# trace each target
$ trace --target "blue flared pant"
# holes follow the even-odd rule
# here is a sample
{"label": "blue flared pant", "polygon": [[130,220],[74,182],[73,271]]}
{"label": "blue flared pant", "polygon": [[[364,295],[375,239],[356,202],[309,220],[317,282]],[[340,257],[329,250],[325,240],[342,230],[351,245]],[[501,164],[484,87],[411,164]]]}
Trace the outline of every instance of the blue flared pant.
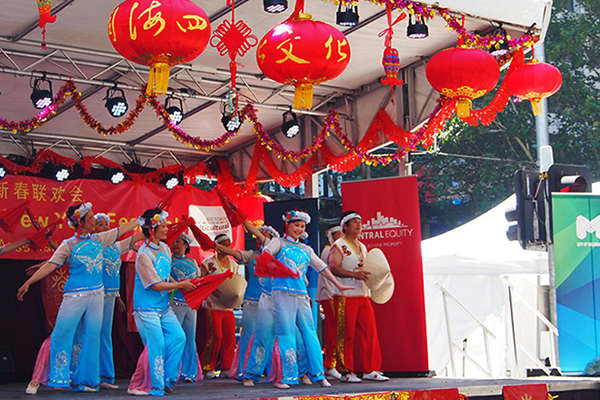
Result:
{"label": "blue flared pant", "polygon": [[117,292],[111,292],[109,293],[105,293],[104,298],[103,315],[100,340],[100,381],[115,384],[115,374],[113,354],[112,332],[115,303]]}
{"label": "blue flared pant", "polygon": [[256,317],[258,310],[258,302],[250,302],[248,301],[243,304],[242,311],[243,311],[241,325],[241,333],[239,341],[238,352],[239,363],[238,366],[238,379],[242,379],[245,371],[245,357],[248,349],[248,345],[252,336],[255,332],[256,324]]}
{"label": "blue flared pant", "polygon": [[186,304],[177,304],[172,306],[173,310],[178,320],[181,325],[185,335],[185,343],[181,363],[181,378],[196,381],[198,378],[200,373],[199,368],[199,362],[196,344],[196,333],[197,311],[192,309]]}
{"label": "blue flared pant", "polygon": [[272,300],[271,296],[262,294],[259,300],[256,312],[255,321],[261,321],[255,325],[254,337],[243,378],[250,379],[256,382],[259,382],[264,372],[270,368],[270,364],[274,342],[273,329],[273,319]]}

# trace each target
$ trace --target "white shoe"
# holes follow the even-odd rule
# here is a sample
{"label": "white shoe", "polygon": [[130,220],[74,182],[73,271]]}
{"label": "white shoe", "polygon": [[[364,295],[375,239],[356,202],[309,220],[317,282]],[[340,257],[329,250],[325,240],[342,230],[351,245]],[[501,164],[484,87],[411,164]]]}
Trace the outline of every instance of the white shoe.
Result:
{"label": "white shoe", "polygon": [[348,374],[341,377],[343,378],[339,379],[343,382],[350,383],[360,383],[362,380],[357,376],[353,373],[350,373]]}
{"label": "white shoe", "polygon": [[126,391],[130,395],[143,396],[149,395],[149,393],[138,389],[134,389],[130,388]]}
{"label": "white shoe", "polygon": [[100,388],[103,389],[119,389],[119,387],[117,385],[109,383],[110,382],[101,382],[100,384]]}
{"label": "white shoe", "polygon": [[217,378],[217,376],[216,372],[211,370],[211,371],[206,372],[204,376],[206,380],[207,379],[213,379]]}
{"label": "white shoe", "polygon": [[334,378],[338,380],[340,380],[342,379],[342,375],[334,368],[330,368],[325,371],[325,375],[328,377]]}
{"label": "white shoe", "polygon": [[39,382],[34,381],[30,381],[26,389],[25,393],[28,394],[33,395],[37,394],[37,392],[39,388]]}
{"label": "white shoe", "polygon": [[319,382],[322,388],[323,387],[331,387],[331,383],[325,378]]}
{"label": "white shoe", "polygon": [[373,371],[371,372],[363,375],[363,379],[367,380],[378,381],[388,381],[389,377],[384,376],[381,372],[377,371]]}

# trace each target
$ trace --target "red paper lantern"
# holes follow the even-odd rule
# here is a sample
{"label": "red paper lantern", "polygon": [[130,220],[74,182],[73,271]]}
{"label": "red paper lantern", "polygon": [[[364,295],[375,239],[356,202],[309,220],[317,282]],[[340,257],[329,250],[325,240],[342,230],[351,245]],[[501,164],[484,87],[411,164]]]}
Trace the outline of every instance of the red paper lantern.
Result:
{"label": "red paper lantern", "polygon": [[477,49],[457,47],[443,50],[435,54],[426,66],[426,76],[432,87],[445,96],[457,99],[457,116],[462,117],[469,117],[471,108],[472,99],[483,96],[495,87],[500,75],[499,66],[495,58],[485,51]]}
{"label": "red paper lantern", "polygon": [[539,62],[534,59],[528,63],[520,65],[508,76],[507,88],[511,94],[523,100],[530,100],[534,115],[538,115],[541,111],[541,99],[551,96],[559,90],[562,84],[562,76],[559,69],[550,64]]}
{"label": "red paper lantern", "polygon": [[167,91],[170,66],[191,61],[199,55],[206,47],[210,37],[211,31],[209,19],[204,10],[189,0],[126,0],[115,8],[108,21],[108,36],[113,46],[119,54],[134,62],[151,67],[146,93],[161,95]]}
{"label": "red paper lantern", "polygon": [[309,14],[300,13],[296,16],[271,29],[261,40],[257,50],[257,64],[266,76],[278,82],[295,86],[294,109],[308,109],[312,108],[313,86],[334,78],[340,75],[348,65],[350,58],[350,46],[344,34],[332,26],[320,21],[313,21]]}

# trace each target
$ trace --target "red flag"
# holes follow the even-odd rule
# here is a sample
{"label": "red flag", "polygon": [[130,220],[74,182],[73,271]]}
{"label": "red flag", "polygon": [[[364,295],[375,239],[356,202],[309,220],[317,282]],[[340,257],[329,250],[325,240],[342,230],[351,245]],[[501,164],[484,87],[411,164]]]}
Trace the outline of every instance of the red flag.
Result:
{"label": "red flag", "polygon": [[34,226],[36,227],[37,231],[27,238],[31,241],[31,246],[34,250],[43,248],[47,242],[48,239],[52,234],[60,220],[56,220],[50,224],[45,227],[39,227],[37,223],[32,219],[34,222]]}
{"label": "red flag", "polygon": [[548,400],[547,384],[532,384],[530,385],[509,385],[503,387],[503,394],[504,400],[519,400],[523,399],[534,400]]}
{"label": "red flag", "polygon": [[193,218],[183,215],[180,221],[176,223],[169,225],[169,228],[165,242],[170,246],[181,234],[191,226],[196,224]]}
{"label": "red flag", "polygon": [[290,277],[299,278],[299,271],[293,271],[278,260],[274,258],[271,254],[267,252],[263,252],[256,260],[256,264],[254,272],[255,276],[262,277],[270,277],[281,278]]}
{"label": "red flag", "polygon": [[215,190],[219,197],[228,219],[232,227],[236,226],[243,223],[246,218],[242,215],[237,207],[219,190],[215,188]]}
{"label": "red flag", "polygon": [[227,279],[234,275],[231,270],[229,270],[221,274],[209,275],[199,278],[195,278],[190,281],[198,288],[188,292],[183,292],[183,295],[189,307],[193,309],[198,309],[206,298],[223,283]]}
{"label": "red flag", "polygon": [[15,227],[18,223],[23,214],[27,213],[27,208],[30,202],[26,201],[14,208],[3,211],[0,215],[0,227],[7,232],[12,232],[13,227]]}
{"label": "red flag", "polygon": [[195,224],[190,226],[190,228],[196,240],[199,244],[202,249],[202,250],[206,251],[215,248],[215,244],[213,240],[209,239],[211,238],[203,232],[202,232]]}

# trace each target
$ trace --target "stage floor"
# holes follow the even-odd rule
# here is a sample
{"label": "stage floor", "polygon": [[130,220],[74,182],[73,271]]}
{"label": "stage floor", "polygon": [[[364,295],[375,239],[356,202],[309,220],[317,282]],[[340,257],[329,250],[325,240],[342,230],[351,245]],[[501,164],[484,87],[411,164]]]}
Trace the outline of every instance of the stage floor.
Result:
{"label": "stage floor", "polygon": [[[278,390],[267,384],[259,384],[251,388],[242,387],[240,383],[230,380],[212,380],[194,384],[181,384],[169,398],[174,397],[181,399],[211,399],[218,400],[276,398],[330,394],[368,393],[413,390],[421,390],[447,388],[459,388],[459,392],[469,397],[490,396],[501,395],[503,385],[511,385],[544,383],[548,384],[549,391],[554,394],[560,394],[560,392],[589,391],[600,393],[600,378],[554,377],[541,377],[521,379],[467,379],[435,378],[395,378],[383,383],[370,383],[346,384],[332,381],[332,388],[322,388],[318,385],[301,385],[288,390]],[[40,388],[37,397],[56,399],[82,399],[101,398],[105,400],[114,399],[133,398],[126,393],[127,380],[117,382],[122,389],[116,390],[106,390],[96,393],[73,393],[53,390],[45,387]],[[24,393],[25,383],[12,384],[0,385],[0,398],[23,399],[33,399]]]}

